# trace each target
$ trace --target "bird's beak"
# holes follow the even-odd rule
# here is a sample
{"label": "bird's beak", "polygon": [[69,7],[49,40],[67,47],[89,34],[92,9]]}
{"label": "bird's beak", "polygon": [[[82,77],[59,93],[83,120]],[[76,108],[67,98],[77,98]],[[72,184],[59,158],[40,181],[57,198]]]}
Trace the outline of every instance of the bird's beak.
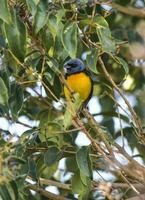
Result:
{"label": "bird's beak", "polygon": [[64,66],[64,73],[67,73],[67,70]]}
{"label": "bird's beak", "polygon": [[64,69],[66,69],[66,70],[72,67],[66,64],[65,66],[64,64]]}

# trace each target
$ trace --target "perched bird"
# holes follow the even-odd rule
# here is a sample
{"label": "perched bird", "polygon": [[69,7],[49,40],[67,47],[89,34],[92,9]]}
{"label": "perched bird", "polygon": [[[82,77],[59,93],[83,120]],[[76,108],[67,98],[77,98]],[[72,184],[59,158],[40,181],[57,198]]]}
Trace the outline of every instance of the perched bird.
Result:
{"label": "perched bird", "polygon": [[[84,64],[80,59],[76,58],[77,59],[71,59],[64,64],[65,76],[66,81],[69,86],[74,93],[79,93],[80,96],[83,101],[83,104],[86,105],[91,97],[92,96],[93,88],[93,82],[89,73],[86,68]],[[68,90],[66,86],[64,86],[64,92],[66,99],[71,99],[71,95],[69,90]]]}

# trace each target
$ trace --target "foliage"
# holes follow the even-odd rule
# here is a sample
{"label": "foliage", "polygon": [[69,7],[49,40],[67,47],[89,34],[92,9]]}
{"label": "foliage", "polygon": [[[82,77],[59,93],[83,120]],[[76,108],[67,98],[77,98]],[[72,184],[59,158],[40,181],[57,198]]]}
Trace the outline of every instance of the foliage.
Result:
{"label": "foliage", "polygon": [[[83,200],[104,199],[128,199],[132,196],[144,195],[145,169],[143,165],[135,161],[135,157],[139,157],[144,164],[145,160],[144,148],[145,144],[145,137],[142,127],[145,123],[145,101],[145,72],[144,68],[145,48],[145,36],[144,31],[145,23],[143,19],[144,0],[136,1],[116,0],[111,2],[87,0],[69,1],[54,0],[50,1],[44,0],[1,0],[0,13],[0,127],[1,134],[0,139],[0,199],[4,200],[45,199],[75,199]],[[65,82],[63,74],[63,65],[66,60],[77,57],[83,59],[94,81],[94,89],[93,98],[97,99],[102,112],[90,114],[85,108],[80,116],[76,111],[80,102],[76,101],[72,107],[67,105],[64,98],[63,89]],[[91,145],[81,146],[77,145],[76,139],[81,132],[89,138]],[[130,156],[123,147],[115,142],[123,140],[132,151]],[[53,194],[46,190],[49,185],[56,186],[58,194]],[[107,180],[108,176],[104,177],[103,172],[113,174],[112,180]],[[117,159],[120,154],[124,157],[124,162]],[[15,131],[11,128],[18,125],[22,126]],[[99,123],[93,117],[100,116]],[[104,178],[96,178],[96,172]],[[132,155],[135,148],[138,155]],[[64,162],[61,170],[60,163]],[[32,189],[37,193],[31,193]],[[7,122],[7,128],[4,127]]]}

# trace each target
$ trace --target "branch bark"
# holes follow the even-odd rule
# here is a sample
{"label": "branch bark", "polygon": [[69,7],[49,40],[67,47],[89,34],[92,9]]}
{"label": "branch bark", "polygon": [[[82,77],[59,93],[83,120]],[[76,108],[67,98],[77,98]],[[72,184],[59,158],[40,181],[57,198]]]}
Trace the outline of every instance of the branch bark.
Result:
{"label": "branch bark", "polygon": [[128,109],[130,112],[132,116],[132,119],[134,123],[134,125],[136,129],[135,131],[137,136],[142,144],[145,144],[145,137],[143,133],[143,130],[140,119],[139,118],[134,110],[130,104],[127,99],[124,95],[120,88],[119,88],[113,80],[109,73],[108,72],[106,68],[102,59],[100,57],[99,59],[99,63],[103,71],[106,78],[110,82],[113,87],[118,93],[122,98],[128,107]]}
{"label": "branch bark", "polygon": [[145,9],[144,8],[142,9],[129,7],[125,7],[121,5],[115,3],[111,3],[110,6],[115,9],[125,14],[137,17],[144,18],[145,16]]}
{"label": "branch bark", "polygon": [[29,184],[28,186],[27,184],[27,188],[41,194],[41,195],[46,197],[51,200],[70,200],[70,199],[63,197],[64,196],[54,194],[43,189],[38,187],[37,185],[33,185]]}
{"label": "branch bark", "polygon": [[67,190],[71,190],[71,188],[70,184],[66,184],[62,183],[52,180],[44,179],[45,178],[41,178],[39,179],[40,183],[40,184],[44,185],[48,185],[55,186],[62,189]]}
{"label": "branch bark", "polygon": [[144,194],[136,196],[126,199],[127,200],[145,200],[145,192]]}
{"label": "branch bark", "polygon": [[145,16],[145,9],[143,8],[142,8],[126,7],[119,4],[108,1],[109,2],[100,2],[97,0],[95,2],[95,4],[106,5],[110,6],[114,9],[118,10],[118,11],[128,15],[137,17],[142,18],[144,18]]}

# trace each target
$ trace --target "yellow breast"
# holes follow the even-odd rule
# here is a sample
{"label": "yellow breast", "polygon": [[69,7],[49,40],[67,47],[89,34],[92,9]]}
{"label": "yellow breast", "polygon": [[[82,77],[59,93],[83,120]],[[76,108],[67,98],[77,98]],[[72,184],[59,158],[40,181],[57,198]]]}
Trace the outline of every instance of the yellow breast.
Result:
{"label": "yellow breast", "polygon": [[[67,80],[67,83],[74,92],[79,93],[80,97],[85,101],[89,96],[91,91],[92,85],[91,80],[85,73],[81,72],[82,73],[74,74],[73,74],[67,77],[66,82]],[[66,87],[64,85],[64,93],[66,98],[69,99],[70,97],[70,93]]]}

